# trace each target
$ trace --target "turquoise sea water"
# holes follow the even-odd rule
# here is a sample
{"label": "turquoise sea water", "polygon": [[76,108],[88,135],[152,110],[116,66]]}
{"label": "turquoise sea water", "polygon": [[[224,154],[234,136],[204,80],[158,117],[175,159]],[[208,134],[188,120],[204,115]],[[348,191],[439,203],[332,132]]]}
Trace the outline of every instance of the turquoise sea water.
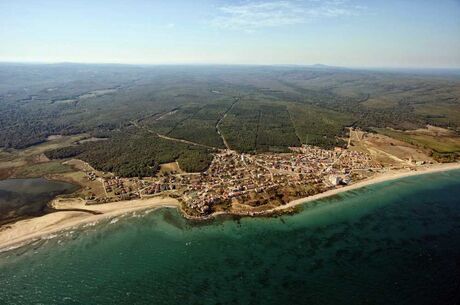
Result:
{"label": "turquoise sea water", "polygon": [[124,217],[117,221],[112,220],[31,246],[0,254],[0,304],[263,304],[458,304],[460,300],[460,171],[447,172],[413,177],[383,183],[305,205],[300,213],[274,218],[223,218],[204,224],[187,223],[174,209],[162,209],[143,215]]}

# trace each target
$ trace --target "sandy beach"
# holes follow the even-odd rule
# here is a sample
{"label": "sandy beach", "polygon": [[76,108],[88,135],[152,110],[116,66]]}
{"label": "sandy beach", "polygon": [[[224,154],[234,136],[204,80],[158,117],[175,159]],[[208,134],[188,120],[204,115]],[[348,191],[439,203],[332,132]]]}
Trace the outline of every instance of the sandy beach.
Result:
{"label": "sandy beach", "polygon": [[389,171],[386,173],[382,173],[368,179],[362,180],[356,183],[346,186],[330,190],[322,193],[292,201],[285,205],[277,207],[269,211],[277,211],[294,207],[307,202],[316,200],[328,197],[344,192],[364,187],[370,185],[378,183],[402,178],[406,177],[452,170],[460,169],[460,163],[446,163],[444,164],[438,164],[421,167],[417,168],[417,170],[407,170]]}
{"label": "sandy beach", "polygon": [[[61,211],[48,214],[38,217],[18,221],[0,228],[0,252],[26,244],[38,239],[45,238],[60,231],[87,224],[133,212],[163,207],[178,207],[179,203],[176,199],[165,197],[154,197],[154,198],[115,202],[97,205],[85,205],[83,201],[77,202],[70,200],[63,200],[53,206],[58,209],[72,208],[73,209],[83,209],[90,212],[76,211]],[[89,212],[98,213],[93,214]]]}
{"label": "sandy beach", "polygon": [[[179,202],[175,199],[167,197],[155,197],[155,198],[131,200],[95,205],[85,205],[83,201],[77,201],[70,199],[57,199],[53,201],[52,206],[57,209],[83,209],[90,212],[76,211],[63,211],[52,213],[39,217],[19,221],[0,228],[0,251],[17,247],[35,240],[47,237],[60,231],[109,218],[119,216],[127,213],[161,207],[165,207],[180,208]],[[460,169],[460,163],[450,163],[446,164],[439,164],[420,167],[415,170],[407,170],[389,171],[386,173],[381,173],[371,178],[346,186],[330,190],[310,197],[302,198],[292,201],[285,205],[261,212],[246,213],[241,215],[266,215],[284,210],[290,209],[304,203],[332,196],[340,193],[378,183],[411,176]],[[218,215],[227,214],[224,212],[218,212],[202,219],[208,219]],[[88,212],[98,213],[93,214]]]}

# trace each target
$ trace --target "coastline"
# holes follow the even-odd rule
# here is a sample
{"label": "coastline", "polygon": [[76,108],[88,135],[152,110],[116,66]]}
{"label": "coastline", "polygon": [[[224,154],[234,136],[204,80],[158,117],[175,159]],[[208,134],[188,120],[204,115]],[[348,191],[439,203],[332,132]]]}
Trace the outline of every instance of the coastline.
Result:
{"label": "coastline", "polygon": [[389,171],[357,182],[343,187],[330,190],[311,196],[294,200],[285,205],[277,207],[267,211],[272,211],[272,212],[281,210],[291,208],[304,203],[330,197],[340,193],[352,190],[383,182],[395,180],[407,177],[453,170],[460,170],[460,163],[442,163],[444,164],[439,164],[422,167],[420,167],[415,170],[405,170]]}
{"label": "coastline", "polygon": [[[445,163],[420,167],[415,170],[405,170],[389,171],[385,173],[381,173],[369,178],[347,186],[333,189],[311,196],[294,200],[285,205],[258,212],[217,212],[204,217],[195,217],[185,214],[180,207],[180,203],[176,199],[169,197],[157,197],[146,199],[140,199],[95,205],[85,205],[82,201],[77,204],[65,200],[61,201],[57,200],[57,205],[58,211],[39,217],[18,221],[4,227],[0,227],[0,252],[7,251],[46,237],[58,232],[90,223],[93,223],[105,219],[139,211],[154,209],[162,207],[178,208],[181,213],[185,218],[193,220],[202,220],[211,219],[217,216],[227,214],[241,216],[268,216],[275,213],[289,210],[299,205],[309,202],[333,196],[340,193],[387,181],[413,176],[460,169],[460,163]],[[86,210],[87,212],[72,210],[74,211],[64,209],[77,209]]]}
{"label": "coastline", "polygon": [[65,210],[66,206],[61,206],[64,210],[51,213],[41,216],[18,221],[0,228],[0,252],[10,250],[40,239],[45,239],[49,236],[58,232],[91,223],[94,223],[106,219],[119,216],[130,213],[165,207],[179,207],[179,202],[175,199],[168,197],[156,197],[147,199],[139,199],[128,201],[124,201],[95,205],[84,205],[83,201],[79,205],[72,204],[72,209],[85,209],[86,211],[69,210]]}
{"label": "coastline", "polygon": [[183,213],[181,214],[186,218],[192,220],[208,220],[221,215],[250,216],[268,216],[285,211],[289,210],[305,203],[330,197],[340,193],[349,191],[375,184],[388,181],[395,180],[407,177],[453,170],[460,170],[460,162],[453,163],[446,163],[423,166],[413,170],[408,169],[400,170],[390,170],[384,173],[379,173],[371,177],[346,186],[333,189],[310,196],[297,199],[290,202],[284,205],[278,206],[274,208],[256,212],[252,211],[242,212],[218,212],[202,217],[198,217],[187,215]]}

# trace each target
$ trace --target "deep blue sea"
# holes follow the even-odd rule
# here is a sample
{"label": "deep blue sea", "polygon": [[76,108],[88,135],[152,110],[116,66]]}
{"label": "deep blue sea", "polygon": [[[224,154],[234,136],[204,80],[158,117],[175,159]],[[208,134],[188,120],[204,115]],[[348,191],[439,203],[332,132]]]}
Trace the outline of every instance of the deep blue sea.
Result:
{"label": "deep blue sea", "polygon": [[96,225],[64,233],[52,239],[12,251],[0,254],[0,304],[179,304],[183,305],[204,304],[401,304],[419,305],[428,304],[460,304],[460,170],[395,180],[344,193],[330,198],[305,204],[298,213],[274,218],[221,218],[205,223],[192,223],[183,219],[176,210],[167,208],[105,221]]}

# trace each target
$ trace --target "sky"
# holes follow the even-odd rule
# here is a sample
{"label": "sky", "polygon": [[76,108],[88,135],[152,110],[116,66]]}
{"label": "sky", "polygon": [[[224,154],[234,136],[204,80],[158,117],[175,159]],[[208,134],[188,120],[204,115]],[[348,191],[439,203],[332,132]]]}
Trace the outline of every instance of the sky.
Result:
{"label": "sky", "polygon": [[291,64],[298,65],[321,64],[350,67],[460,68],[460,0],[270,0],[266,1],[244,0],[237,1],[209,0],[129,0],[58,0],[0,0],[0,62],[74,62],[97,63],[160,64]]}

